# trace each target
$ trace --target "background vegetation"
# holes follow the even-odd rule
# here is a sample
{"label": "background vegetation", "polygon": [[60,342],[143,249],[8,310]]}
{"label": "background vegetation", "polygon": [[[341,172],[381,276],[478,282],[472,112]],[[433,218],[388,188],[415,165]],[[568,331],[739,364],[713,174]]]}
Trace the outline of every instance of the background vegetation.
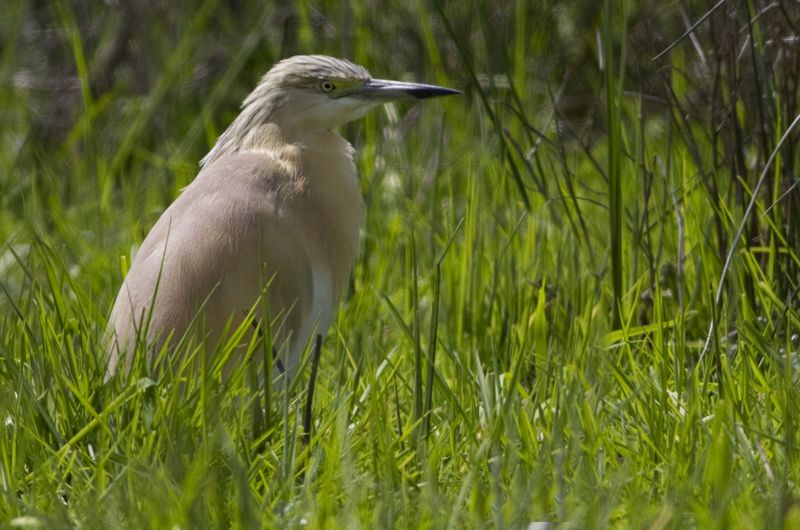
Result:
{"label": "background vegetation", "polygon": [[[4,0],[0,9],[0,490],[0,527],[29,528],[526,528],[531,521],[559,521],[566,528],[800,528],[799,346],[800,340],[800,131],[800,4],[790,0],[722,0],[718,2],[477,0],[234,2],[136,2]],[[356,146],[368,216],[350,295],[325,343],[316,388],[313,435],[308,447],[301,443],[305,379],[290,394],[268,395],[242,372],[225,383],[208,366],[152,379],[142,365],[129,376],[103,385],[101,335],[128,257],[163,209],[196,174],[197,163],[236,114],[240,102],[274,61],[296,53],[322,53],[354,59],[378,76],[424,80],[464,89],[465,96],[379,110],[342,131]]]}

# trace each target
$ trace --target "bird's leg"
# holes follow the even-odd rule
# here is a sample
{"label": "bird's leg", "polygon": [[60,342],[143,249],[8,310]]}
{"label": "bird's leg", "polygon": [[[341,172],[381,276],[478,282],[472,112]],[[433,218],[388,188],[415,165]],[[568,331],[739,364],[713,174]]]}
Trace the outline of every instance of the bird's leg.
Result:
{"label": "bird's leg", "polygon": [[305,408],[304,421],[303,444],[308,445],[310,440],[312,421],[311,417],[312,413],[312,408],[315,384],[321,352],[322,336],[318,333],[315,338],[315,344],[311,367],[311,371],[310,375]]}

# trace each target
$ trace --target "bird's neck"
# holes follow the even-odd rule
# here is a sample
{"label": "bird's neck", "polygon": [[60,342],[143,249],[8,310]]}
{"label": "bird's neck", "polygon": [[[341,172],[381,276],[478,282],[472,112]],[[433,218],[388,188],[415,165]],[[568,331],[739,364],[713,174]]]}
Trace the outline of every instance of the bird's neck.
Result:
{"label": "bird's neck", "polygon": [[[346,142],[338,135],[317,124],[297,120],[294,116],[289,115],[279,102],[269,105],[255,105],[246,103],[242,111],[218,139],[215,145],[201,161],[201,166],[207,166],[216,159],[229,152],[253,150],[266,151],[280,148],[289,145],[295,145],[304,149],[318,142],[327,145],[333,137],[338,147],[340,142]],[[352,151],[347,143],[347,148],[340,152],[352,158]]]}

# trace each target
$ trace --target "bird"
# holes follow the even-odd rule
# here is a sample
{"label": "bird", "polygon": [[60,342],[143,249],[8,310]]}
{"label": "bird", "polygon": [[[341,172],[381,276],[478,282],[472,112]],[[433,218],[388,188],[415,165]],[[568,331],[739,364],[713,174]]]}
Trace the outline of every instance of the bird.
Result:
{"label": "bird", "polygon": [[[358,255],[360,230],[364,215],[352,145],[334,130],[339,126],[364,116],[371,108],[390,101],[423,99],[462,93],[442,86],[372,78],[365,68],[347,60],[321,55],[297,55],[275,63],[243,102],[240,112],[200,163],[198,175],[163,212],[138,248],[115,300],[109,317],[106,380],[122,370],[129,373],[140,342],[149,356],[165,347],[169,353],[190,329],[201,329],[209,351],[231,330],[241,325],[264,295],[271,316],[280,315],[280,325],[270,332],[277,367],[290,382],[313,335],[323,335],[333,320]],[[250,324],[261,333],[265,324],[253,319]],[[233,357],[227,363],[237,363],[240,359]]]}

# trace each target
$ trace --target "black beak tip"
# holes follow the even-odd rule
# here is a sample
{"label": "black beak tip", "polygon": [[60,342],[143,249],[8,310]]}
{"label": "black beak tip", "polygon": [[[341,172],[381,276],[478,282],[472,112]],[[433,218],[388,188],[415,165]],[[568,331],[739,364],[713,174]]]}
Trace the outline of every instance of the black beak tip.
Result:
{"label": "black beak tip", "polygon": [[463,92],[458,90],[436,86],[423,86],[425,87],[415,88],[409,94],[418,99],[426,99],[428,98],[463,94]]}

